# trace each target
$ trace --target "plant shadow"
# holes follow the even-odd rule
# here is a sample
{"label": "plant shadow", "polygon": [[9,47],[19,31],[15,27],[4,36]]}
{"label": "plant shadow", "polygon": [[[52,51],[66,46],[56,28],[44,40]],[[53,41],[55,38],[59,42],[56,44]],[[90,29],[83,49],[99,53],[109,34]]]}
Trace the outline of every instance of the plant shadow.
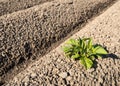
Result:
{"label": "plant shadow", "polygon": [[[102,59],[108,58],[112,58],[113,60],[118,59],[120,59],[118,56],[113,53],[109,53],[111,54],[102,55]],[[110,51],[108,51],[106,46],[103,46],[99,44],[95,44],[94,47],[96,46],[100,46],[104,48],[108,53]],[[95,59],[94,62],[93,68],[95,68],[95,71],[98,66],[97,65],[98,63]]]}
{"label": "plant shadow", "polygon": [[[102,55],[102,59],[108,58],[112,58],[113,60],[118,59],[120,59],[118,56],[112,53],[110,54]],[[95,59],[94,63],[93,68],[95,68],[95,71],[98,66],[97,65],[98,63]]]}

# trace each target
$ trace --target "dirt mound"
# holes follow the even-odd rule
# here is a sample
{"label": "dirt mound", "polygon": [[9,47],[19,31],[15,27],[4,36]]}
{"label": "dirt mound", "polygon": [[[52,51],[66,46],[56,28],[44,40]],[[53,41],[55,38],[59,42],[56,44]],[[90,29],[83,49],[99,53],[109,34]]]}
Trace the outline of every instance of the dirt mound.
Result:
{"label": "dirt mound", "polygon": [[80,26],[87,22],[87,20],[91,18],[94,15],[98,13],[106,7],[115,0],[97,0],[99,1],[93,0],[84,0],[86,1],[80,0],[55,0],[57,1],[47,2],[41,5],[35,6],[31,8],[17,12],[3,16],[0,17],[0,77],[2,81],[7,80],[6,76],[7,77],[9,78],[9,75],[13,76],[15,75],[10,72],[7,76],[6,74],[8,71],[14,68],[16,68],[17,71],[19,71],[21,67],[16,66],[19,65],[24,62],[25,62],[25,64],[29,63],[29,59],[34,59],[43,55],[49,50],[52,45],[60,40],[66,36],[71,32],[75,30],[77,26]]}
{"label": "dirt mound", "polygon": [[102,59],[96,59],[96,61],[93,68],[86,70],[85,67],[80,64],[79,61],[76,60],[76,61],[70,58],[66,58],[63,51],[62,52],[61,46],[65,45],[65,42],[61,43],[62,44],[41,58],[30,65],[23,71],[17,75],[9,82],[4,85],[5,86],[51,86],[119,86],[120,84],[120,33],[119,35],[120,27],[120,1],[119,1],[109,8],[103,13],[92,20],[93,21],[88,22],[86,26],[69,38],[67,40],[71,39],[72,38],[78,39],[80,37],[91,37],[93,40],[94,44],[100,44],[105,47],[109,51],[109,55],[105,56],[104,55]]}
{"label": "dirt mound", "polygon": [[45,2],[51,1],[53,0],[4,0],[0,1],[0,16],[11,13],[17,11],[26,9],[31,7],[37,5],[41,4]]}

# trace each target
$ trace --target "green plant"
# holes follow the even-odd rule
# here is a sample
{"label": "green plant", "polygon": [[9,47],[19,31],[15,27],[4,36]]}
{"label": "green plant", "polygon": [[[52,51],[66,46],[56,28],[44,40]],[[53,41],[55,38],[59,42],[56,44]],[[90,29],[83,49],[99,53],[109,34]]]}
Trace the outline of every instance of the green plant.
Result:
{"label": "green plant", "polygon": [[74,59],[80,60],[80,63],[85,66],[86,69],[90,69],[93,65],[93,60],[94,62],[95,58],[101,58],[102,55],[107,54],[107,52],[102,46],[98,45],[93,45],[92,40],[91,38],[82,38],[84,39],[78,38],[80,39],[70,39],[70,40],[66,42],[66,45],[62,47],[64,52],[66,56]]}

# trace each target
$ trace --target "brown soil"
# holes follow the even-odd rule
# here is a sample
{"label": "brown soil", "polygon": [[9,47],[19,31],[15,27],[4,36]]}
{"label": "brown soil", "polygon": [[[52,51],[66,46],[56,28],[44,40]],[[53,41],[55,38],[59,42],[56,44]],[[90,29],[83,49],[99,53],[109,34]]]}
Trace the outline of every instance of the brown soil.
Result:
{"label": "brown soil", "polygon": [[[81,30],[73,34],[73,36],[70,36],[65,42],[61,43],[58,47],[54,49],[44,56],[40,58],[38,60],[31,64],[24,70],[20,73],[15,76],[14,79],[11,80],[5,84],[3,85],[6,86],[119,86],[120,84],[120,37],[119,30],[120,32],[120,1],[118,2],[117,2],[106,10],[101,14],[88,22],[85,26],[81,28]],[[102,59],[97,59],[95,60],[93,68],[86,70],[83,65],[80,64],[79,61],[76,60],[76,61],[70,58],[66,58],[63,51],[61,47],[64,46],[66,41],[72,38],[78,39],[79,37],[83,38],[84,37],[91,37],[93,40],[93,44],[99,44],[106,48],[109,52],[108,51],[109,54],[105,56],[102,57]]]}
{"label": "brown soil", "polygon": [[87,1],[79,0],[74,1],[70,0],[61,0],[59,1],[47,2],[44,4],[33,7],[32,8],[17,12],[3,16],[0,17],[0,65],[0,78],[1,83],[6,81],[12,78],[17,73],[24,69],[31,61],[43,55],[51,49],[55,48],[50,46],[52,46],[57,42],[68,35],[68,33],[69,33],[75,30],[77,26],[80,26],[86,23],[88,19],[92,18],[93,16],[97,14],[109,5],[112,4],[114,0],[99,0],[101,1],[91,0]]}
{"label": "brown soil", "polygon": [[0,0],[0,16],[14,12],[21,10],[23,10],[31,7],[37,5],[50,1],[53,1],[51,0],[1,0],[3,1]]}

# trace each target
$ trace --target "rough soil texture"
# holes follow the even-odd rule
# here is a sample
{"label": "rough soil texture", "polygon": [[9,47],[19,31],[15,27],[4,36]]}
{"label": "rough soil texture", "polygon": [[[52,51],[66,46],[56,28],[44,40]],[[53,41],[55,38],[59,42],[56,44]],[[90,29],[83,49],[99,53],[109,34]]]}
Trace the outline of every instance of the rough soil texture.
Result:
{"label": "rough soil texture", "polygon": [[62,44],[52,51],[32,64],[25,70],[20,73],[16,76],[15,75],[14,79],[4,85],[7,86],[120,86],[120,32],[119,34],[120,28],[120,1],[116,3],[102,14],[94,19],[95,20],[91,21],[83,28],[71,37],[69,38],[88,37],[92,37],[94,41],[94,43],[98,43],[104,46],[108,50],[110,55],[109,55],[105,58],[97,60],[96,59],[97,62],[93,69],[85,70],[83,66],[79,64],[79,62],[64,57],[63,53],[61,50],[61,46],[65,44],[64,43]]}
{"label": "rough soil texture", "polygon": [[45,2],[51,1],[53,0],[0,0],[0,16],[11,13],[17,11],[26,9],[31,7],[37,5],[41,4]]}
{"label": "rough soil texture", "polygon": [[[14,73],[18,73],[22,67],[23,68],[23,70],[25,65],[19,67],[16,65],[19,65],[24,62],[27,64],[29,59],[31,60],[39,57],[47,52],[49,48],[53,43],[57,42],[66,36],[71,32],[76,29],[77,26],[87,22],[87,20],[93,16],[94,15],[98,13],[106,7],[115,0],[83,0],[54,0],[56,1],[47,2],[43,4],[35,6],[31,8],[24,10],[16,12],[6,15],[0,17],[0,81],[3,82],[10,78],[11,80],[11,76],[14,76]],[[12,69],[14,68],[17,72],[11,73],[10,71],[8,76],[6,73]]]}

